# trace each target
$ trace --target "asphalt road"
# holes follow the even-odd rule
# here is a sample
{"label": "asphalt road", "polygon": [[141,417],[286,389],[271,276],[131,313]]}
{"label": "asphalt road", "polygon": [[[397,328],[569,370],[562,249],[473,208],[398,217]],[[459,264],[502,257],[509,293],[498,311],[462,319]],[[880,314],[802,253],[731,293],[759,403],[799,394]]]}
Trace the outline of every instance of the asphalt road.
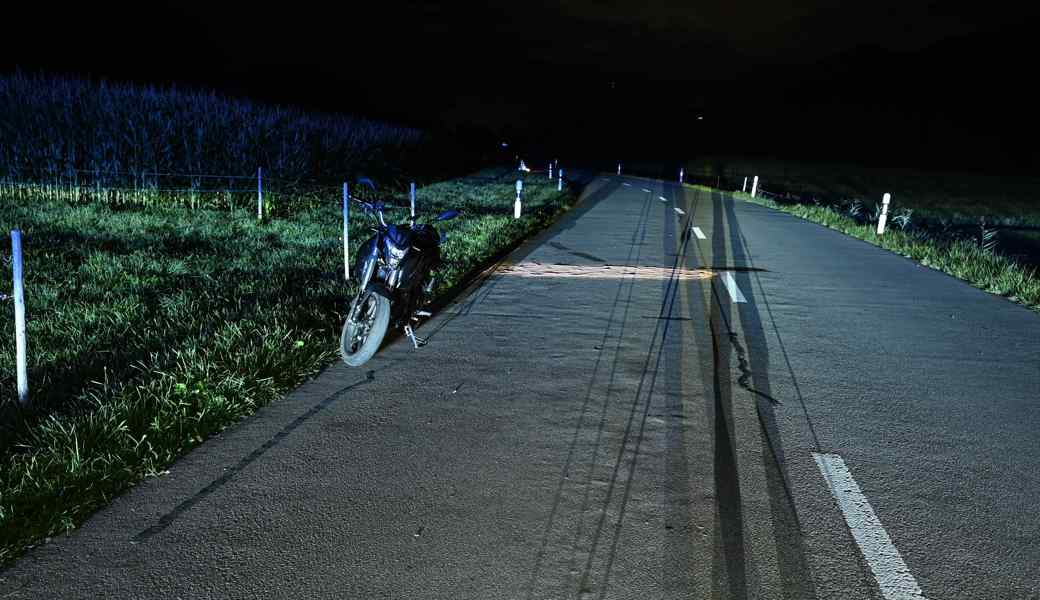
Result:
{"label": "asphalt road", "polygon": [[889,252],[788,215],[712,193],[649,180],[606,176],[590,182],[577,209],[514,253],[422,328],[432,343],[418,352],[400,338],[360,370],[337,364],[295,392],[197,449],[171,467],[170,475],[147,481],[116,500],[70,536],[54,539],[0,574],[0,598],[641,598],[1040,598],[1040,316]]}

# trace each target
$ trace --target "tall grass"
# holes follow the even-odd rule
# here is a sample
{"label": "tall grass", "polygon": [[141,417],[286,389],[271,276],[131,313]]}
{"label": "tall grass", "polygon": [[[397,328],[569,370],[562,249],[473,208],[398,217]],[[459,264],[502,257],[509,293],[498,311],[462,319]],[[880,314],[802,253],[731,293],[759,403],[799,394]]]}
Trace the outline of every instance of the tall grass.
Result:
{"label": "tall grass", "polygon": [[951,225],[977,225],[981,219],[992,226],[1040,226],[1040,177],[1017,175],[1002,176],[960,173],[926,172],[903,168],[878,168],[847,164],[802,162],[773,159],[750,159],[731,157],[706,157],[687,163],[686,168],[692,179],[721,177],[723,188],[739,189],[745,176],[749,177],[759,175],[762,189],[805,202],[816,199],[825,204],[859,199],[867,211],[875,210],[885,192],[893,194],[893,208],[912,209],[918,223],[943,221]]}
{"label": "tall grass", "polygon": [[261,166],[272,176],[291,181],[341,181],[363,171],[386,179],[416,169],[416,163],[429,149],[430,137],[416,129],[345,116],[313,113],[290,107],[271,107],[207,92],[14,73],[0,78],[0,179],[28,182],[87,184],[105,187],[147,187],[150,173],[174,173],[248,175]]}
{"label": "tall grass", "polygon": [[[101,505],[142,478],[162,473],[173,460],[215,433],[279,397],[336,359],[338,333],[353,288],[343,281],[340,201],[335,195],[324,204],[295,206],[290,217],[258,221],[249,209],[190,209],[160,204],[119,207],[102,202],[76,203],[28,198],[17,202],[0,195],[0,231],[19,226],[24,232],[28,321],[30,398],[36,408],[19,422],[0,420],[0,561],[8,562],[41,539],[74,528]],[[419,214],[435,214],[450,207],[463,210],[463,217],[439,225],[447,237],[442,250],[446,262],[435,293],[441,294],[493,255],[545,224],[545,220],[568,205],[574,196],[540,176],[526,177],[524,218],[512,219],[513,178],[482,175],[418,189]],[[13,407],[14,379],[13,309],[10,302],[0,302],[0,409]],[[355,214],[350,230],[351,256],[371,233],[372,220]],[[387,215],[399,222],[407,216],[407,207]],[[437,353],[435,344],[423,352]]]}
{"label": "tall grass", "polygon": [[1009,258],[994,252],[991,238],[984,226],[978,237],[972,237],[938,233],[899,224],[900,218],[896,217],[896,227],[889,226],[882,235],[876,234],[876,224],[858,214],[850,214],[848,206],[832,205],[819,205],[781,204],[766,198],[752,198],[748,193],[734,192],[734,197],[766,206],[818,223],[910,258],[924,265],[957,277],[985,291],[1002,296],[1040,313],[1040,278],[1035,268],[1024,266]]}
{"label": "tall grass", "polygon": [[[242,184],[224,189],[157,189],[150,187],[132,188],[102,187],[98,185],[53,184],[0,181],[0,198],[7,202],[23,203],[56,202],[75,205],[90,204],[101,204],[117,210],[129,210],[154,207],[227,210],[244,209],[256,210],[258,192],[255,180],[251,180],[252,187],[243,188]],[[341,186],[317,185],[287,185],[283,182],[267,179],[264,184],[263,197],[263,214],[267,216],[288,217],[302,209],[324,205],[342,194]],[[390,190],[385,193],[400,197],[405,189],[402,181],[391,181]],[[355,187],[351,192],[352,197],[371,195],[368,187]]]}

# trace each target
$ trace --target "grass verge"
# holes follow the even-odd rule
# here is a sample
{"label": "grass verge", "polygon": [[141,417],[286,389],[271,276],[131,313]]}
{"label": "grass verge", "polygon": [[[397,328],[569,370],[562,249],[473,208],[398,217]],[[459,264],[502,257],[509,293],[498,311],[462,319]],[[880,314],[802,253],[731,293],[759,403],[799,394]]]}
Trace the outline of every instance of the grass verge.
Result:
{"label": "grass verge", "polygon": [[994,252],[969,239],[939,236],[920,230],[901,230],[890,223],[883,235],[877,235],[875,224],[860,224],[856,219],[825,206],[787,205],[741,192],[728,192],[735,198],[773,208],[828,227],[912,259],[923,265],[943,272],[963,280],[978,288],[1021,304],[1040,313],[1040,280],[1035,269],[1023,266],[1011,259]]}
{"label": "grass verge", "polygon": [[[6,564],[43,539],[73,529],[97,509],[141,479],[161,474],[173,461],[209,437],[282,396],[337,359],[338,334],[347,302],[355,290],[343,281],[341,210],[334,195],[325,207],[307,204],[293,215],[258,222],[251,210],[186,209],[180,206],[14,201],[0,197],[0,227],[23,230],[25,247],[30,391],[35,410],[11,421],[14,392],[13,305],[1,303],[0,398],[5,399],[0,440],[0,563]],[[575,195],[536,173],[525,176],[524,217],[513,220],[514,176],[509,170],[434,184],[416,192],[420,215],[454,208],[461,209],[464,216],[440,225],[447,238],[442,252],[446,262],[435,294],[443,293],[498,252],[539,229],[572,204]],[[351,255],[370,234],[371,220],[359,216],[350,223]],[[387,216],[401,222],[408,215],[405,208]]]}
{"label": "grass verge", "polygon": [[889,168],[875,168],[852,164],[755,159],[719,156],[703,158],[686,163],[686,172],[692,176],[712,177],[719,176],[740,188],[744,176],[749,176],[748,187],[750,191],[752,175],[760,176],[760,186],[772,192],[790,192],[806,200],[816,197],[827,203],[858,198],[869,213],[887,191],[892,194],[892,209],[908,209],[913,211],[915,219],[963,225],[976,225],[982,220],[991,225],[1035,227],[1040,226],[1040,199],[1037,194],[1039,180],[1035,176],[1015,175],[1002,176]]}

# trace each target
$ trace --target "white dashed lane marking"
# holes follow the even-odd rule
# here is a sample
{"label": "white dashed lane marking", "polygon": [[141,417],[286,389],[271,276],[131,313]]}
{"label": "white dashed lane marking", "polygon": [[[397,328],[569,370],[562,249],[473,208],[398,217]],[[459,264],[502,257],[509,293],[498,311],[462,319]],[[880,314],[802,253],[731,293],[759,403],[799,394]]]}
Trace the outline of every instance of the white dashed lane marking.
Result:
{"label": "white dashed lane marking", "polygon": [[707,238],[699,227],[692,227],[693,231],[697,238],[702,240]]}
{"label": "white dashed lane marking", "polygon": [[738,303],[746,303],[746,299],[739,288],[731,272],[727,271],[722,274],[722,280],[726,287],[733,302]]}
{"label": "white dashed lane marking", "polygon": [[812,453],[832,494],[837,501],[852,534],[875,578],[885,600],[925,600],[922,591],[884,528],[841,457],[833,454]]}

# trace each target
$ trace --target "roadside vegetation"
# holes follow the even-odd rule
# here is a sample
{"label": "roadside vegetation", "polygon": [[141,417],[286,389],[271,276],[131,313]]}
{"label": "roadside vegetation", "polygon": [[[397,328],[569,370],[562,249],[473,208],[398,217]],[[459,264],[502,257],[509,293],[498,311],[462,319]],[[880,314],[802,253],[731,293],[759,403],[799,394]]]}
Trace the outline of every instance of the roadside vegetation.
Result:
{"label": "roadside vegetation", "polygon": [[857,200],[846,204],[794,204],[761,197],[752,198],[749,193],[733,192],[734,197],[780,210],[831,228],[910,258],[924,265],[952,275],[988,292],[1002,296],[1040,312],[1040,277],[1035,267],[1025,265],[994,250],[995,231],[982,226],[974,233],[960,233],[947,230],[936,231],[913,226],[911,209],[898,210],[891,214],[884,233],[877,236],[878,209],[867,212]]}
{"label": "roadside vegetation", "polygon": [[[112,194],[61,196],[46,186],[6,196],[0,188],[0,230],[22,229],[25,251],[29,374],[31,411],[20,413],[15,404],[13,302],[0,300],[0,564],[8,562],[44,539],[75,528],[95,510],[143,478],[160,475],[179,456],[338,361],[338,334],[353,288],[343,278],[341,198],[337,190],[317,191],[295,202],[287,195],[259,222],[253,205],[194,205],[189,196],[139,190],[133,201],[117,201]],[[575,199],[566,186],[560,193],[542,172],[525,175],[523,218],[513,220],[516,171],[497,170],[419,188],[416,198],[420,215],[434,215],[449,208],[461,209],[462,217],[440,224],[447,237],[443,250],[446,263],[435,293],[445,294],[506,248],[543,226]],[[354,210],[350,230],[351,256],[370,234],[371,219]],[[387,213],[398,223],[407,217],[407,199],[399,194],[391,201],[404,208]],[[11,295],[9,275],[0,284],[0,293]],[[9,258],[9,239],[0,257]]]}
{"label": "roadside vegetation", "polygon": [[744,176],[750,176],[760,176],[760,185],[768,191],[804,203],[819,202],[825,204],[859,201],[867,212],[873,211],[885,192],[892,194],[893,207],[912,210],[916,225],[976,226],[983,220],[990,226],[1040,227],[1040,177],[1016,175],[1005,176],[921,171],[909,169],[875,168],[836,163],[816,163],[763,159],[756,160],[724,157],[706,157],[686,164],[687,173],[699,183],[708,183],[707,178],[721,177],[725,189],[740,189]]}
{"label": "roadside vegetation", "polygon": [[173,182],[164,174],[177,173],[249,176],[262,166],[270,176],[291,182],[341,180],[362,172],[387,181],[403,172],[414,175],[420,162],[435,155],[430,136],[419,130],[356,117],[316,113],[285,106],[270,106],[200,90],[137,85],[17,73],[0,77],[0,178],[21,182],[44,182],[108,188],[225,188],[227,182],[217,177],[183,177]]}

